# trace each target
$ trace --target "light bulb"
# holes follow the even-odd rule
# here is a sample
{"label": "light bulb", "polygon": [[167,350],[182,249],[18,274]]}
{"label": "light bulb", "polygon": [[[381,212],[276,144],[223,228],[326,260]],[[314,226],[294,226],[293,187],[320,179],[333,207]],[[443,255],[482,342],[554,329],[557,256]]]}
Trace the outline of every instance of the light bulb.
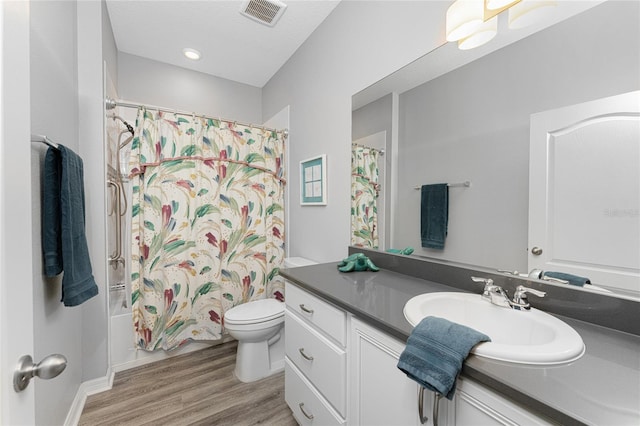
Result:
{"label": "light bulb", "polygon": [[195,49],[189,48],[184,48],[183,51],[184,56],[192,60],[198,60],[202,57],[199,51]]}

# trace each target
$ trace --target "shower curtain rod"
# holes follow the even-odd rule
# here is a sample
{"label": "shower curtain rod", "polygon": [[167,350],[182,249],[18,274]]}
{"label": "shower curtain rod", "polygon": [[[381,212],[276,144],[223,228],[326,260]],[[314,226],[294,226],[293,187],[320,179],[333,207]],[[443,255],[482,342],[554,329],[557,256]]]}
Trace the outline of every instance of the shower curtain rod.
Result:
{"label": "shower curtain rod", "polygon": [[143,107],[147,109],[183,115],[189,115],[210,118],[225,122],[238,124],[244,126],[253,127],[268,131],[280,132],[284,135],[285,139],[288,137],[288,129],[279,130],[250,123],[244,123],[233,120],[229,120],[218,117],[207,117],[203,115],[192,112],[178,110],[144,104],[135,103],[118,100],[118,101],[107,97],[105,100],[105,105],[107,110],[115,109],[118,106],[137,109]]}
{"label": "shower curtain rod", "polygon": [[385,150],[384,149],[380,149],[367,146],[362,144],[352,143],[352,146],[356,146],[364,148],[368,148],[376,151],[382,156],[386,155],[385,154]]}

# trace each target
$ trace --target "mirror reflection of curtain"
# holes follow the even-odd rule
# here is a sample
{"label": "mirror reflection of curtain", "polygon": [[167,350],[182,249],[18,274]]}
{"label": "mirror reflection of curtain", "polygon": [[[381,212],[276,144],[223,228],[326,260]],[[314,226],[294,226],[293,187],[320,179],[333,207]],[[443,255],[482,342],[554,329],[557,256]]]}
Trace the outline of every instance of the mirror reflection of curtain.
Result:
{"label": "mirror reflection of curtain", "polygon": [[378,160],[379,152],[375,149],[353,144],[351,159],[352,164],[351,183],[351,245],[359,247],[378,248],[378,236],[377,201],[380,189],[378,181],[379,177]]}
{"label": "mirror reflection of curtain", "polygon": [[136,136],[133,142],[130,166],[133,189],[132,214],[132,309],[137,347],[148,350],[173,349],[190,340],[218,340],[224,332],[223,314],[232,307],[249,301],[271,297],[283,300],[284,292],[274,278],[284,259],[283,180],[283,136],[278,132],[246,127],[219,120],[149,111],[141,108],[138,114]]}

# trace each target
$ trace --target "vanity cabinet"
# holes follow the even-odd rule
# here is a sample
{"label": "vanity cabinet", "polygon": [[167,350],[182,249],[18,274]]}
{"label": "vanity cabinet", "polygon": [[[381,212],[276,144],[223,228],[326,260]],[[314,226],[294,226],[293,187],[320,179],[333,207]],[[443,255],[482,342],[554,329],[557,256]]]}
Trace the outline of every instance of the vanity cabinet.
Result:
{"label": "vanity cabinet", "polygon": [[[286,281],[285,342],[285,399],[300,425],[356,425],[433,426],[433,392],[425,390],[423,397],[423,416],[427,419],[422,424],[419,414],[419,386],[396,367],[405,343]],[[504,425],[548,425],[553,424],[476,382],[460,377],[453,402],[441,397],[437,425],[475,426]]]}

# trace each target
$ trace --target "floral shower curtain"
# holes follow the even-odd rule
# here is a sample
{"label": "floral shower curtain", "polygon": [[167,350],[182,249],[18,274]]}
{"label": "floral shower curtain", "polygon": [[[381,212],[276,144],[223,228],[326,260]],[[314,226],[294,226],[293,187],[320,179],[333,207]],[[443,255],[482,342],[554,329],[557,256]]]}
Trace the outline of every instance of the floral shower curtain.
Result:
{"label": "floral shower curtain", "polygon": [[361,247],[378,248],[377,215],[377,200],[379,193],[378,177],[379,173],[378,164],[378,150],[353,144],[352,149],[351,163],[352,168],[351,179],[351,245]]}
{"label": "floral shower curtain", "polygon": [[224,334],[224,313],[233,306],[250,301],[270,297],[283,300],[282,281],[273,279],[284,259],[284,178],[283,161],[284,141],[281,133],[262,129],[239,126],[234,123],[194,116],[162,113],[141,108],[138,113],[136,137],[133,142],[130,166],[133,186],[132,225],[132,308],[137,347],[148,350],[173,349],[190,340],[217,340]]}

